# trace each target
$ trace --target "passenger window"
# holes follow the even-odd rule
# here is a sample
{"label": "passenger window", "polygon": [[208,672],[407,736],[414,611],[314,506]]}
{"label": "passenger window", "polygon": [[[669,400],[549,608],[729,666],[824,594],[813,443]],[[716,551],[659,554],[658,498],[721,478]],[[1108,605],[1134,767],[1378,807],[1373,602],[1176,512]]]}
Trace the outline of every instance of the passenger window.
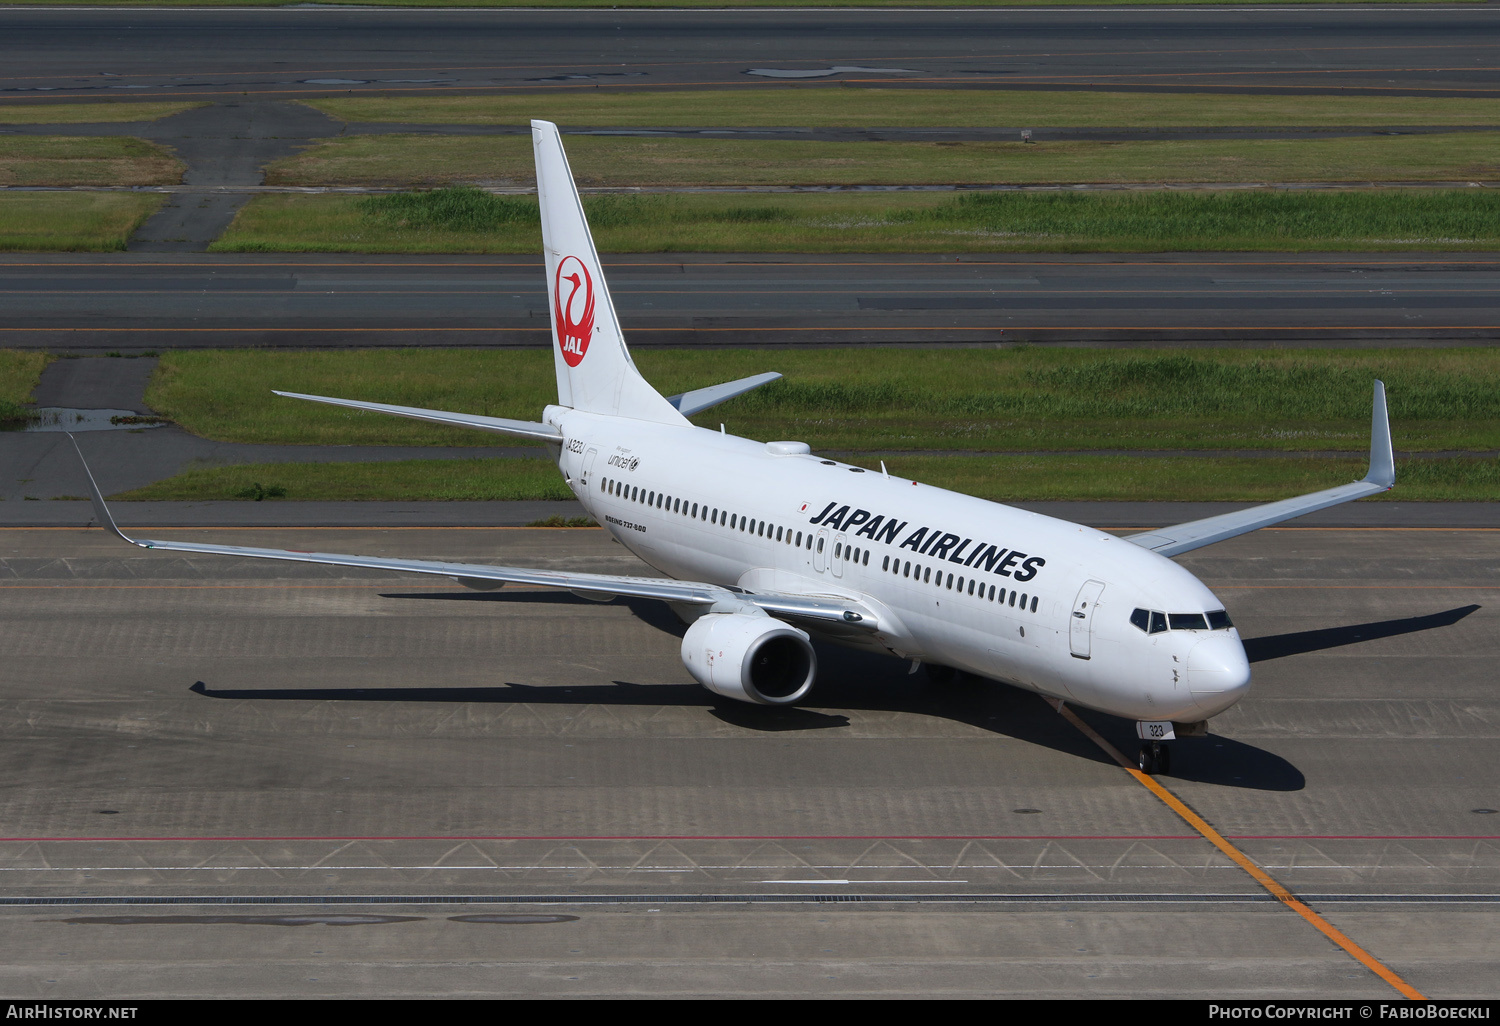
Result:
{"label": "passenger window", "polygon": [[906,562],[902,571],[903,577],[909,577],[910,573],[911,566],[909,561]]}
{"label": "passenger window", "polygon": [[1013,590],[1010,594],[1009,603],[1010,607],[1014,607],[1016,603],[1017,594]]}
{"label": "passenger window", "polygon": [[1227,613],[1224,609],[1207,612],[1207,619],[1210,630],[1228,629],[1233,626]]}
{"label": "passenger window", "polygon": [[782,530],[781,526],[776,528],[775,540],[779,542],[782,540]]}
{"label": "passenger window", "polygon": [[819,553],[823,552],[825,539],[819,538],[817,544],[816,551]]}
{"label": "passenger window", "polygon": [[862,565],[868,566],[870,557],[870,554],[868,550],[866,550],[863,555]]}
{"label": "passenger window", "polygon": [[1149,612],[1141,608],[1135,608],[1130,615],[1130,622],[1136,627],[1144,633],[1148,632],[1149,622]]}
{"label": "passenger window", "polygon": [[883,558],[882,567],[882,571],[888,571],[890,567],[890,559],[888,555]]}
{"label": "passenger window", "polygon": [[996,588],[994,585],[990,585],[988,591],[988,598],[990,601],[994,601],[996,596]]}
{"label": "passenger window", "polygon": [[1038,600],[1039,600],[1037,596],[1033,596],[1031,600],[1030,611],[1036,614],[1038,606]]}
{"label": "passenger window", "polygon": [[999,590],[999,594],[998,599],[1001,604],[1005,604],[1007,596],[1007,591],[1003,586]]}
{"label": "passenger window", "polygon": [[841,558],[841,543],[836,543],[834,554],[834,558]]}
{"label": "passenger window", "polygon": [[1164,632],[1168,629],[1166,615],[1162,612],[1152,610],[1151,614],[1149,634],[1153,634]]}
{"label": "passenger window", "polygon": [[924,570],[923,575],[923,579],[924,583],[930,583],[931,575],[931,571],[930,567]]}
{"label": "passenger window", "polygon": [[1022,593],[1020,600],[1020,608],[1025,611],[1027,604],[1027,597],[1025,593]]}

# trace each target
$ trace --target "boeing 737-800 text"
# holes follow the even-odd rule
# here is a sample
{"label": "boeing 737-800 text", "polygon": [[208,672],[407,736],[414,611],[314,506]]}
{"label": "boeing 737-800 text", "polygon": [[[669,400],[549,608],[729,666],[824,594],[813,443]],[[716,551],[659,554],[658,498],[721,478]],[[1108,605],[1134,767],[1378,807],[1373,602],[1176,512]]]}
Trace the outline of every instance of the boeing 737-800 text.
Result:
{"label": "boeing 737-800 text", "polygon": [[559,400],[535,423],[283,392],[288,397],[543,440],[579,501],[615,538],[666,578],[612,576],[127,538],[116,526],[91,480],[98,521],[127,541],[144,548],[387,569],[444,576],[481,590],[511,583],[562,588],[593,597],[624,596],[665,600],[689,623],[680,650],[687,671],[714,694],[755,704],[788,705],[805,700],[817,676],[813,637],[1002,681],[1137,722],[1142,770],[1166,772],[1166,739],[1194,732],[1245,695],[1251,678],[1244,648],[1221,600],[1170,556],[1393,486],[1394,470],[1382,384],[1375,382],[1370,471],[1359,483],[1125,538],[817,456],[800,441],[758,442],[696,427],[687,417],[781,376],[773,372],[665,399],[641,376],[629,355],[555,124],[532,122]]}

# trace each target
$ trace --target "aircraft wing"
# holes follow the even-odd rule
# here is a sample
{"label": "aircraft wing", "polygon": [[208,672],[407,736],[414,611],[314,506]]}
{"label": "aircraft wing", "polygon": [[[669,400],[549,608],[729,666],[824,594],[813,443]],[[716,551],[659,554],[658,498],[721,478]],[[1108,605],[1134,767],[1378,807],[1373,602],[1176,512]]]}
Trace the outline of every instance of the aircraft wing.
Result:
{"label": "aircraft wing", "polygon": [[678,604],[741,609],[746,605],[756,607],[770,615],[817,624],[836,624],[872,632],[881,629],[878,618],[872,609],[846,598],[753,593],[711,584],[667,579],[539,570],[527,568],[378,557],[165,540],[136,539],[123,533],[115,522],[75,440],[69,435],[84,467],[98,524],[133,546],[154,550],[223,555],[406,572],[451,578],[481,590],[511,583],[551,587],[597,596],[655,599]]}
{"label": "aircraft wing", "polygon": [[1172,556],[1329,507],[1389,490],[1395,484],[1394,463],[1383,381],[1374,382],[1374,400],[1370,460],[1367,475],[1361,481],[1235,512],[1125,537],[1126,540],[1166,556]]}
{"label": "aircraft wing", "polygon": [[344,407],[399,416],[452,426],[472,428],[561,444],[563,436],[551,425],[478,415],[457,413],[295,393],[273,390],[275,395]]}
{"label": "aircraft wing", "polygon": [[668,397],[667,401],[685,416],[690,416],[782,378],[780,372],[766,372],[760,374]]}

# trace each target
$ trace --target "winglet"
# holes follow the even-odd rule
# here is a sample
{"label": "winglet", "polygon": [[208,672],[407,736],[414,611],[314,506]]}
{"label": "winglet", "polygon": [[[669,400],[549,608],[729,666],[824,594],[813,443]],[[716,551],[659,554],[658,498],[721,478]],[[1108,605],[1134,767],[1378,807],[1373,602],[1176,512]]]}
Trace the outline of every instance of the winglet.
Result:
{"label": "winglet", "polygon": [[1370,461],[1367,475],[1360,481],[1233,512],[1124,537],[1128,541],[1166,556],[1175,556],[1191,550],[1342,503],[1374,495],[1391,489],[1395,482],[1393,451],[1383,381],[1374,382]]}
{"label": "winglet", "polygon": [[1395,485],[1395,474],[1393,452],[1384,383],[1377,379],[1374,384],[1370,462],[1369,470],[1363,481],[1382,486],[1388,491]]}
{"label": "winglet", "polygon": [[137,541],[125,535],[116,525],[107,507],[100,491],[74,436],[70,432],[67,436],[77,453],[87,478],[96,518],[100,525],[108,530],[124,541],[133,545],[141,545]]}

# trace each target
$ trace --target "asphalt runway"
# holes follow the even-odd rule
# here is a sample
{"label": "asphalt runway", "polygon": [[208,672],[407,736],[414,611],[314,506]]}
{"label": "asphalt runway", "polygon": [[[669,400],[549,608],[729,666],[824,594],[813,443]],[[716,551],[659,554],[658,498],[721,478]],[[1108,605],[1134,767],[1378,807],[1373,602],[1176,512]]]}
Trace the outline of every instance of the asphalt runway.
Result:
{"label": "asphalt runway", "polygon": [[918,83],[954,87],[1234,90],[1495,95],[1500,12],[1487,6],[1143,8],[929,11],[542,11],[261,9],[257,10],[5,10],[0,15],[5,62],[0,99],[260,97],[265,99],[338,93],[426,93],[657,86],[780,86],[790,82]]}
{"label": "asphalt runway", "polygon": [[[1489,344],[1500,337],[1500,264],[1493,254],[1395,254],[981,255],[650,255],[610,257],[606,263],[613,295],[633,345],[770,346],[778,345],[1067,343],[1092,345],[1270,343],[1279,345],[1410,344]],[[82,352],[200,347],[492,346],[548,344],[544,277],[540,257],[142,254],[0,255],[0,346]]]}
{"label": "asphalt runway", "polygon": [[[934,688],[896,662],[825,649],[814,703],[795,712],[717,703],[682,671],[674,620],[654,604],[590,603],[562,593],[478,592],[408,578],[139,552],[92,530],[0,530],[0,715],[8,742],[1,751],[0,985],[12,998],[193,996],[676,995],[1395,998],[1397,992],[1280,903],[1036,696],[980,681]],[[1228,603],[1255,665],[1255,689],[1203,739],[1178,741],[1167,788],[1375,959],[1427,997],[1494,997],[1500,867],[1496,590],[1500,531],[1402,528],[1270,529],[1183,558]],[[220,530],[188,533],[250,544],[484,560],[617,572],[645,570],[599,530]],[[1129,724],[1086,716],[1115,745],[1134,748]]]}

